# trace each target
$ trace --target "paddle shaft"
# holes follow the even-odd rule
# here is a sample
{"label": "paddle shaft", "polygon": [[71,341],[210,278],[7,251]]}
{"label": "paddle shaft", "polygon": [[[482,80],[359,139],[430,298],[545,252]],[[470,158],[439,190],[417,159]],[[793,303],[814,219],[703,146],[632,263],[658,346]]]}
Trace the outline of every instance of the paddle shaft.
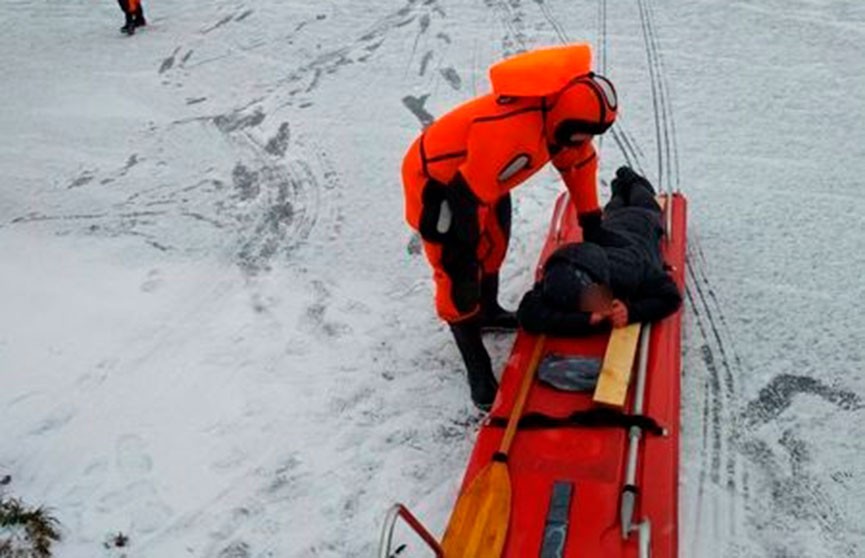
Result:
{"label": "paddle shaft", "polygon": [[442,547],[447,558],[500,558],[506,540],[511,510],[511,487],[507,459],[542,353],[545,337],[541,336],[536,341],[529,365],[524,371],[517,395],[509,417],[506,430],[498,451],[494,454],[491,462],[484,467],[461,493],[457,501],[442,542]]}
{"label": "paddle shaft", "polygon": [[529,364],[524,373],[519,390],[509,417],[508,423],[501,443],[499,449],[494,458],[498,460],[505,460],[515,437],[520,419],[542,354],[546,336],[542,335],[536,340],[533,352]]}

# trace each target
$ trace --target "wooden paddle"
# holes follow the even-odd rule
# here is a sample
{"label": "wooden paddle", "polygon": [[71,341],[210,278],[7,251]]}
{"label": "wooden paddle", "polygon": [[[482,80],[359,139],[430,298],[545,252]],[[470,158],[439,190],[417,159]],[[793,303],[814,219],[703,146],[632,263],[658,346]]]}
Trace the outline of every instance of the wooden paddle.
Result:
{"label": "wooden paddle", "polygon": [[445,558],[500,558],[508,531],[511,508],[511,486],[507,462],[508,455],[543,351],[545,336],[540,336],[536,341],[529,365],[526,369],[499,448],[488,465],[478,473],[464,492],[459,496],[442,542]]}

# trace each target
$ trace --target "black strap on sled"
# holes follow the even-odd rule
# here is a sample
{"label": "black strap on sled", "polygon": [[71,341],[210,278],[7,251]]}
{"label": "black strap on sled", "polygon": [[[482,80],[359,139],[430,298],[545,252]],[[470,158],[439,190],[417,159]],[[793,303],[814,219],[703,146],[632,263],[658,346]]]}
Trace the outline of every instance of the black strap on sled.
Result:
{"label": "black strap on sled", "polygon": [[[622,428],[628,430],[633,427],[637,427],[649,434],[662,437],[667,431],[654,419],[644,415],[636,415],[624,414],[616,410],[599,407],[586,410],[576,411],[567,416],[561,417],[556,417],[540,413],[528,413],[522,416],[518,424],[519,429],[545,429],[575,427],[587,427],[591,428],[608,427]],[[502,428],[507,427],[508,417],[490,417],[486,424],[493,427]]]}

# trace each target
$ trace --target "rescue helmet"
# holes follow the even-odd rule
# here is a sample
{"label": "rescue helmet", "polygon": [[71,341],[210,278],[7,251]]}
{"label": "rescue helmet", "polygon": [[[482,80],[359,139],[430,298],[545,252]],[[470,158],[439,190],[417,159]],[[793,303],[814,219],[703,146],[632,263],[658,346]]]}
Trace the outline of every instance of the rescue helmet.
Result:
{"label": "rescue helmet", "polygon": [[559,92],[546,98],[548,105],[545,122],[548,142],[554,145],[571,146],[580,143],[590,136],[603,134],[615,121],[618,108],[617,93],[611,81],[603,76],[590,72],[574,79]]}

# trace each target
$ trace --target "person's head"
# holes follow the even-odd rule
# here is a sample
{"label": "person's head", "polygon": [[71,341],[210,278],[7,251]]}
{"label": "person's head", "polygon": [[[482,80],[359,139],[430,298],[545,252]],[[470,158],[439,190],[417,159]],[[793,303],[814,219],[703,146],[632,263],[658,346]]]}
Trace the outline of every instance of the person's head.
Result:
{"label": "person's head", "polygon": [[612,304],[613,298],[611,289],[606,285],[598,283],[593,283],[579,293],[579,299],[578,310],[583,312],[594,313],[592,312],[602,313],[608,310]]}
{"label": "person's head", "polygon": [[564,311],[603,312],[607,310],[612,302],[613,298],[609,283],[608,261],[604,252],[599,246],[589,243],[580,243],[566,246],[552,256],[545,266],[542,282],[542,294],[548,303]]}
{"label": "person's head", "polygon": [[574,79],[558,93],[546,97],[549,104],[545,124],[548,144],[560,147],[572,147],[591,140],[595,135],[603,134],[614,123],[618,108],[617,94],[612,83],[605,77],[590,72]]}

